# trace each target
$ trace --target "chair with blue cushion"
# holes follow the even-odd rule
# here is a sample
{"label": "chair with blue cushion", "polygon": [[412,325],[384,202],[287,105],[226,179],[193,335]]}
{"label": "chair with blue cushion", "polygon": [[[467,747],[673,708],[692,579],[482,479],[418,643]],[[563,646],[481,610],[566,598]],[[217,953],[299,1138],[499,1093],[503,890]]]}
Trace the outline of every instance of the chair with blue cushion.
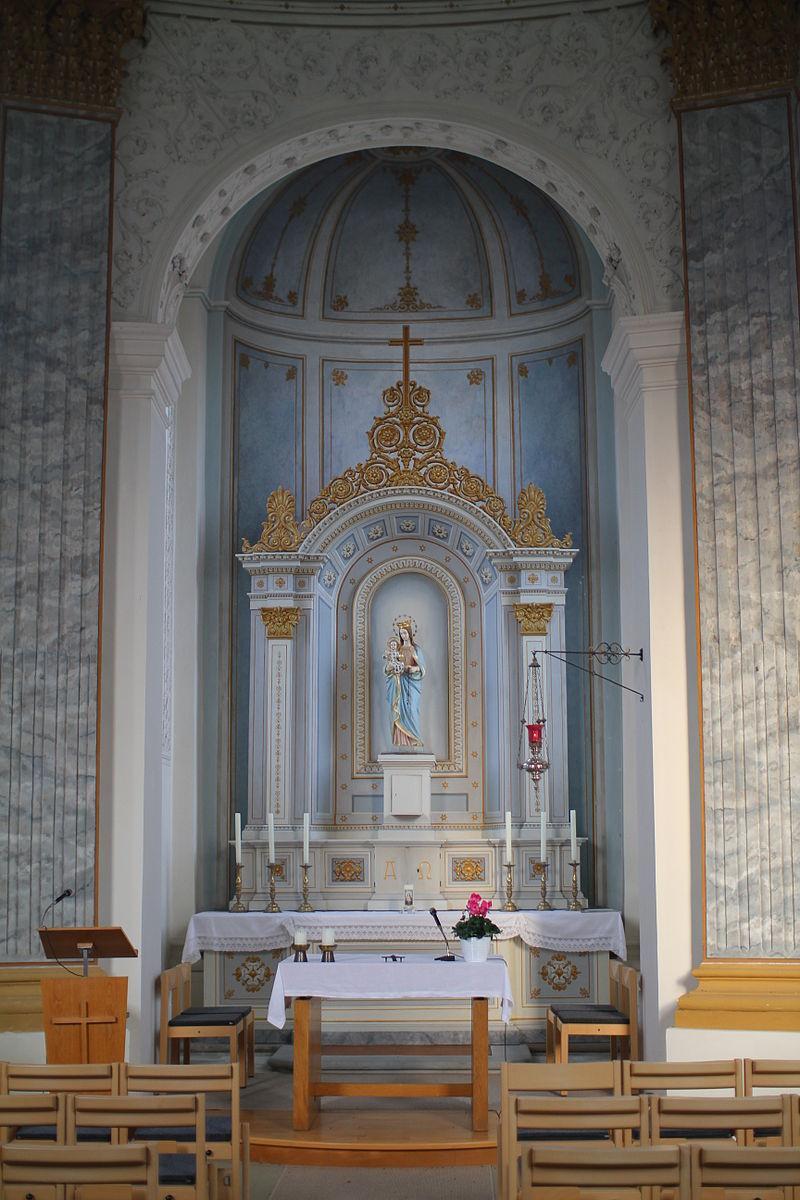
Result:
{"label": "chair with blue cushion", "polygon": [[[1,1063],[0,1068],[0,1094],[30,1093],[112,1095],[119,1094],[118,1064],[33,1064]],[[15,1139],[38,1142],[56,1142],[59,1138],[59,1131],[54,1123],[35,1123],[18,1128]],[[110,1129],[83,1130],[81,1140],[109,1143],[112,1139]]]}
{"label": "chair with blue cushion", "polygon": [[[249,1196],[249,1124],[241,1122],[240,1093],[237,1067],[233,1064],[195,1065],[146,1065],[121,1064],[120,1089],[122,1094],[142,1093],[164,1095],[200,1093],[209,1099],[225,1101],[227,1107],[220,1110],[206,1108],[206,1150],[210,1168],[231,1176],[226,1182],[230,1190],[231,1200],[241,1200]],[[192,1150],[190,1129],[161,1130],[161,1135],[171,1137],[181,1149]],[[144,1127],[135,1132],[136,1139],[149,1140],[152,1131]]]}
{"label": "chair with blue cushion", "polygon": [[133,1200],[158,1200],[156,1156],[149,1146],[139,1145],[86,1147],[70,1145],[44,1146],[21,1142],[0,1146],[0,1195],[12,1200],[17,1197],[56,1197],[86,1195],[128,1195]]}
{"label": "chair with blue cushion", "polygon": [[9,1143],[17,1140],[21,1132],[36,1130],[43,1131],[43,1135],[37,1137],[30,1135],[23,1139],[38,1142],[63,1141],[65,1129],[64,1108],[64,1097],[56,1095],[37,1094],[33,1095],[7,1095],[0,1095],[0,1143]]}
{"label": "chair with blue cushion", "polygon": [[640,985],[640,975],[635,969],[622,963],[609,960],[610,1004],[552,1004],[547,1011],[546,1034],[547,1062],[568,1063],[570,1036],[609,1038],[613,1048],[623,1041],[627,1043],[629,1059],[640,1059],[640,1043],[638,997]]}
{"label": "chair with blue cushion", "polygon": [[[145,1142],[158,1154],[158,1194],[165,1200],[168,1195],[173,1200],[208,1200],[208,1174],[206,1156],[206,1123],[205,1100],[204,1095],[186,1095],[132,1096],[110,1097],[72,1096],[68,1098],[66,1116],[66,1137],[68,1143],[77,1143],[81,1129],[111,1127],[122,1144],[135,1142],[139,1131],[146,1130],[149,1135]],[[181,1134],[180,1140],[172,1136],[176,1130]]]}
{"label": "chair with blue cushion", "polygon": [[239,1066],[241,1086],[246,1086],[248,1076],[255,1074],[255,1035],[254,1014],[250,1006],[191,1006],[191,966],[186,962],[160,973],[160,1020],[159,1059],[162,1064],[177,1063],[181,1047],[184,1063],[189,1064],[191,1056],[191,1040],[198,1038],[227,1040],[231,1062]]}

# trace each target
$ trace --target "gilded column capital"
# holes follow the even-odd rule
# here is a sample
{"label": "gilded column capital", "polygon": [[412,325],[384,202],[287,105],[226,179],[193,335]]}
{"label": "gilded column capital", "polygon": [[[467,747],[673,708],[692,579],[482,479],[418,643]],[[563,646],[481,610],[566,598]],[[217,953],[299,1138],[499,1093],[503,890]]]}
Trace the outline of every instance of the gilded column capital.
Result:
{"label": "gilded column capital", "polygon": [[554,605],[550,603],[519,603],[514,605],[514,614],[519,626],[520,635],[537,635],[542,636],[547,634],[550,620],[552,616]]}
{"label": "gilded column capital", "polygon": [[143,34],[145,20],[143,0],[3,0],[0,10],[0,94],[16,98],[108,109],[116,106],[124,72],[123,46]]}
{"label": "gilded column capital", "polygon": [[291,639],[300,617],[300,609],[293,607],[270,607],[259,609],[260,615],[265,628],[265,634],[268,639]]}
{"label": "gilded column capital", "polygon": [[667,34],[669,42],[661,57],[669,69],[673,80],[675,100],[682,101],[720,97],[743,92],[763,91],[779,86],[793,86],[797,78],[800,46],[800,0],[649,0],[654,32]]}

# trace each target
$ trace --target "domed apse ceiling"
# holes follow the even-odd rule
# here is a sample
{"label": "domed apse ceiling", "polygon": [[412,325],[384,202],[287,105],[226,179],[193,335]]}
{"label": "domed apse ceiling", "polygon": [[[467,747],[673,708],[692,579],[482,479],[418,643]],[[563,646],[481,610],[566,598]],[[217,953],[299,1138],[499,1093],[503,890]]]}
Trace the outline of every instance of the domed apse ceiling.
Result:
{"label": "domed apse ceiling", "polygon": [[[577,253],[566,223],[550,200],[530,183],[486,161],[448,150],[392,148],[357,152],[322,161],[298,172],[272,195],[247,241],[238,273],[237,296],[247,304],[276,315],[396,323],[399,317],[416,314],[426,321],[530,315],[574,300],[581,292]],[[321,312],[309,312],[309,279],[323,278]]]}

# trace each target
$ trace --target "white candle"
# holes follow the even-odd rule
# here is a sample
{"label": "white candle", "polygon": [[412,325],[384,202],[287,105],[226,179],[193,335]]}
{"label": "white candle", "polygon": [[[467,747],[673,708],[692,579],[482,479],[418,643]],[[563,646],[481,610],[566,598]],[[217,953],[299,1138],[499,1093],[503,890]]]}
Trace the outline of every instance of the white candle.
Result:
{"label": "white candle", "polygon": [[324,948],[335,944],[335,938],[334,929],[331,927],[323,927],[322,933],[321,944]]}
{"label": "white candle", "polygon": [[274,864],[276,862],[275,851],[274,815],[271,811],[268,815],[268,834],[269,856],[269,862]]}
{"label": "white candle", "polygon": [[237,865],[242,865],[242,860],[241,821],[241,814],[236,812],[234,817],[235,833],[235,857]]}
{"label": "white candle", "polygon": [[571,862],[578,862],[578,853],[576,829],[576,814],[575,810],[570,810],[570,844]]}
{"label": "white candle", "polygon": [[506,850],[506,863],[512,863],[512,832],[511,821],[512,819],[510,811],[507,811],[505,815],[505,828]]}
{"label": "white candle", "polygon": [[298,928],[295,930],[294,941],[295,946],[304,946],[308,945],[308,938],[306,928]]}
{"label": "white candle", "polygon": [[310,831],[310,814],[306,811],[303,818],[303,863],[310,863],[309,851]]}
{"label": "white candle", "polygon": [[540,813],[540,862],[546,862],[547,842],[547,815],[543,807]]}

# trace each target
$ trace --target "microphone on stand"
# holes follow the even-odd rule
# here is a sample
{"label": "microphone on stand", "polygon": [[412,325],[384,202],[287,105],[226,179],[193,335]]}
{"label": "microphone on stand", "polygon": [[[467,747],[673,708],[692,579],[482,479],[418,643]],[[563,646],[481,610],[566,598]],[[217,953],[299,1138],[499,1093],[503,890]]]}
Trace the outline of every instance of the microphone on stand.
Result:
{"label": "microphone on stand", "polygon": [[51,902],[44,911],[40,920],[40,926],[44,928],[45,922],[45,918],[50,911],[53,908],[65,899],[70,897],[73,895],[73,891],[70,887],[64,890],[55,898]]}
{"label": "microphone on stand", "polygon": [[449,942],[440,921],[435,907],[431,907],[429,911],[440,931],[445,941],[446,949],[446,954],[435,958],[435,961],[446,961],[451,962],[456,961],[456,956],[450,952]]}

